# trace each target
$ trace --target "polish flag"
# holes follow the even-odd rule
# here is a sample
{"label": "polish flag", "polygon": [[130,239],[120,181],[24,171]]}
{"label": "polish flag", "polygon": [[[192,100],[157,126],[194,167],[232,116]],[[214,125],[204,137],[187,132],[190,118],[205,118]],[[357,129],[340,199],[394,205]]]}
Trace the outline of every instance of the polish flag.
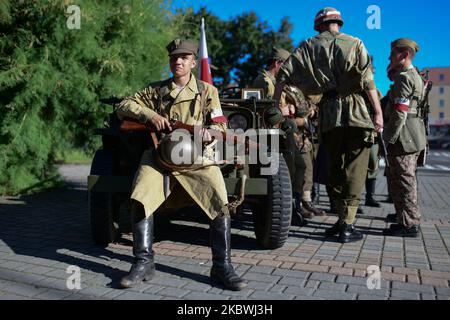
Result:
{"label": "polish flag", "polygon": [[202,18],[201,23],[200,32],[201,30],[200,43],[200,80],[204,81],[212,85],[213,83],[209,64],[208,57],[208,53],[207,48],[205,31],[204,24],[204,18]]}

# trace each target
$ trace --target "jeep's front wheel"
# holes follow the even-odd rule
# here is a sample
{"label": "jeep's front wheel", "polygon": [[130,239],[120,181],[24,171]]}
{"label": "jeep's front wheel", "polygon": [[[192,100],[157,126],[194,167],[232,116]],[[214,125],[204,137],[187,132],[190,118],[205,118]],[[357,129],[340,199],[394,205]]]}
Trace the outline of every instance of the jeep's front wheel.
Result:
{"label": "jeep's front wheel", "polygon": [[255,234],[257,240],[264,248],[271,249],[281,248],[287,240],[291,223],[292,209],[292,190],[291,181],[288,168],[283,156],[280,154],[278,158],[279,165],[272,168],[274,174],[270,175],[260,175],[267,178],[268,193],[265,197],[260,197],[253,203],[251,207],[254,223]]}
{"label": "jeep's front wheel", "polygon": [[[109,192],[105,192],[89,191],[88,197],[89,199],[89,214],[92,239],[96,244],[105,245],[115,241],[119,236],[119,210],[120,206],[118,202],[119,198],[116,194]],[[90,175],[114,175],[114,159],[112,154],[105,150],[97,150],[92,161]]]}

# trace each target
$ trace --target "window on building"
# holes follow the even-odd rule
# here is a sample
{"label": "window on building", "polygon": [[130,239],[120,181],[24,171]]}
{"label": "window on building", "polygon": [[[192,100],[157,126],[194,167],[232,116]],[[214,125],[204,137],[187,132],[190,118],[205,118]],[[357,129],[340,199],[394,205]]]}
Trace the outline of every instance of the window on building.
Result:
{"label": "window on building", "polygon": [[442,81],[444,81],[444,74],[440,74],[439,76],[439,80]]}
{"label": "window on building", "polygon": [[441,99],[440,101],[439,99],[439,106],[440,108],[444,108],[445,106],[445,100]]}
{"label": "window on building", "polygon": [[439,90],[439,94],[444,94],[444,87],[440,87]]}
{"label": "window on building", "polygon": [[439,112],[439,119],[444,119],[445,117],[445,113],[443,112]]}

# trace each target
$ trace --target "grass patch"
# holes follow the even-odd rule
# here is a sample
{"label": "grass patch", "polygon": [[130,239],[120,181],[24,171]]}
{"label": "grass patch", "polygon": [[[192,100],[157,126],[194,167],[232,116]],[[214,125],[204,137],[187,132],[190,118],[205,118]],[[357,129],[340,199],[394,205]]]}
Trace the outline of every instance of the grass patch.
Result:
{"label": "grass patch", "polygon": [[94,154],[92,153],[86,153],[83,149],[73,148],[75,149],[70,149],[63,151],[58,151],[56,157],[56,163],[61,164],[65,163],[68,164],[90,164],[92,161]]}

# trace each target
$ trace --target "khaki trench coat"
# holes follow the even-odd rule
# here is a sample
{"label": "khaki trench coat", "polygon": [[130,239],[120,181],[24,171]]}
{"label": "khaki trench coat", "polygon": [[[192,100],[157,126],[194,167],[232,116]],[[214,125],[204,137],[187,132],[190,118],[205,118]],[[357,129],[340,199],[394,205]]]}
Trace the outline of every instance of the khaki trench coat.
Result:
{"label": "khaki trench coat", "polygon": [[[156,163],[151,150],[146,150],[143,155],[134,179],[131,198],[143,204],[146,216],[150,216],[164,203],[165,207],[176,208],[194,202],[198,204],[211,220],[226,211],[228,201],[226,188],[220,168],[216,165],[203,167],[195,170],[179,172],[175,171],[170,173],[170,188],[171,192],[168,196],[164,194],[164,174]],[[185,87],[180,90],[171,79],[165,81],[152,84],[132,97],[125,99],[119,106],[117,112],[119,118],[128,117],[135,118],[142,122],[148,121],[157,113],[172,119],[176,119],[188,125],[198,125],[205,124],[216,130],[226,131],[226,118],[223,116],[217,90],[214,86],[202,82],[202,93],[196,79],[192,74],[191,79]]]}

